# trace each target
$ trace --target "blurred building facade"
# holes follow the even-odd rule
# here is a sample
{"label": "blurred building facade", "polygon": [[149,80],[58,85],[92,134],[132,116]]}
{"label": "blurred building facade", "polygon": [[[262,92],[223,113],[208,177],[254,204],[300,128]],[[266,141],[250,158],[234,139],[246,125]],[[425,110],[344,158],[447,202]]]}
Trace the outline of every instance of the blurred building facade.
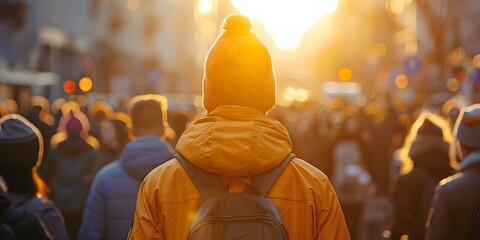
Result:
{"label": "blurred building facade", "polygon": [[[31,73],[47,72],[52,73],[54,81],[48,81],[49,86],[40,88],[34,87],[33,93],[47,96],[51,99],[68,96],[61,86],[66,80],[73,80],[76,84],[83,77],[88,76],[93,82],[93,91],[102,94],[136,94],[150,92],[160,93],[173,92],[191,92],[191,82],[197,79],[200,71],[195,61],[196,48],[195,39],[194,2],[187,1],[119,0],[94,0],[86,1],[64,0],[0,0],[0,79],[3,84],[0,93],[0,100],[8,98],[19,98],[10,90],[18,81],[14,79],[6,80],[4,72],[15,74],[24,71]],[[74,94],[83,94],[77,87]]]}

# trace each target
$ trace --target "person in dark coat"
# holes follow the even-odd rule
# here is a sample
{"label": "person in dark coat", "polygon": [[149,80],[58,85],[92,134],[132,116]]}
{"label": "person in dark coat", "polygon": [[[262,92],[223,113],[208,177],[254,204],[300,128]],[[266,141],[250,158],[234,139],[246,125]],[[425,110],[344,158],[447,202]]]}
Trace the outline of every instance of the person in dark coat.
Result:
{"label": "person in dark coat", "polygon": [[135,209],[138,190],[143,179],[151,170],[163,163],[173,158],[173,151],[169,144],[161,138],[164,133],[164,124],[162,120],[162,105],[159,101],[157,95],[144,95],[132,99],[130,113],[131,113],[133,132],[136,137],[134,141],[128,143],[118,160],[103,168],[96,176],[87,201],[83,217],[79,235],[79,240],[96,239],[107,239],[111,240],[126,239],[134,216]]}
{"label": "person in dark coat", "polygon": [[454,169],[450,165],[451,161],[450,154],[450,142],[443,139],[453,140],[446,122],[442,120],[439,116],[427,113],[423,113],[416,121],[407,137],[404,149],[408,152],[409,159],[403,161],[410,168],[409,164],[413,164],[413,168],[407,173],[399,177],[396,182],[393,195],[394,211],[394,220],[390,239],[395,240],[401,239],[402,235],[408,235],[410,239],[416,240],[421,239],[425,239],[425,225],[433,196],[435,188],[441,180],[455,173]]}
{"label": "person in dark coat", "polygon": [[459,173],[442,181],[436,193],[432,209],[432,213],[427,223],[427,240],[439,240],[456,239],[454,240],[478,239],[480,235],[480,226],[479,222],[480,214],[480,122],[480,104],[475,104],[462,110],[456,122],[454,131],[457,143],[457,150],[461,159],[458,169]]}
{"label": "person in dark coat", "polygon": [[52,190],[51,198],[57,205],[64,215],[67,229],[70,238],[75,239],[78,234],[82,213],[95,172],[98,162],[98,156],[99,142],[93,137],[88,135],[89,123],[85,115],[81,112],[77,110],[72,110],[69,114],[63,117],[60,121],[59,132],[53,136],[50,146],[51,152],[45,162],[45,169],[47,182]]}
{"label": "person in dark coat", "polygon": [[43,143],[41,135],[38,129],[25,119],[19,115],[15,114],[8,114],[0,119],[0,177],[6,182],[5,186],[0,186],[0,188],[8,188],[7,191],[1,194],[10,204],[10,206],[32,214],[37,218],[43,227],[46,235],[51,239],[56,239],[63,240],[68,238],[62,215],[54,203],[46,199],[46,190],[45,183],[37,176],[37,169],[41,162],[43,155]]}

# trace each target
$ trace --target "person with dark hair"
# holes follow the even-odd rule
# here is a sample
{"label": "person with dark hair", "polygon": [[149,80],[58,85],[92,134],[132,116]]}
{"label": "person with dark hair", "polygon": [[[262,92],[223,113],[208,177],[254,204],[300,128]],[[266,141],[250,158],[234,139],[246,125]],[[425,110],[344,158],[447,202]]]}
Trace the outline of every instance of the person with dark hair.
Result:
{"label": "person with dark hair", "polygon": [[480,129],[480,104],[475,104],[461,110],[454,127],[454,132],[458,154],[461,161],[457,169],[459,173],[445,179],[441,181],[434,198],[430,216],[427,222],[427,229],[426,240],[464,240],[477,239],[480,235]]}
{"label": "person with dark hair", "polygon": [[95,101],[89,108],[88,113],[88,117],[90,121],[90,127],[89,134],[98,139],[100,139],[101,138],[100,133],[100,123],[105,120],[110,119],[112,119],[113,115],[113,110],[111,106],[107,103],[102,101]]}
{"label": "person with dark hair", "polygon": [[167,142],[162,139],[166,125],[163,121],[165,112],[162,97],[157,95],[142,95],[130,100],[130,113],[132,121],[133,134],[136,136],[135,140],[127,144],[119,159],[103,168],[96,176],[86,204],[79,235],[79,239],[107,239],[111,240],[126,239],[134,214],[138,190],[143,179],[151,170],[173,157],[173,151]]}
{"label": "person with dark hair", "polygon": [[452,138],[447,121],[442,120],[439,116],[428,113],[422,113],[417,119],[413,125],[405,142],[405,146],[403,150],[408,154],[403,157],[403,172],[406,172],[397,179],[394,188],[393,198],[394,208],[394,219],[390,239],[395,240],[400,240],[403,235],[408,235],[409,239],[417,240],[425,238],[425,225],[433,196],[435,188],[441,180],[455,173],[454,169],[451,167],[450,148]]}
{"label": "person with dark hair", "polygon": [[87,117],[80,110],[72,110],[68,115],[64,115],[60,121],[59,132],[53,136],[50,144],[51,152],[48,154],[49,158],[44,160],[45,177],[52,190],[52,199],[58,206],[64,216],[67,229],[70,238],[75,239],[78,234],[83,210],[98,162],[98,154],[99,144],[98,140],[88,134],[89,124]]}
{"label": "person with dark hair", "polygon": [[131,140],[128,126],[126,122],[118,118],[111,119],[105,119],[101,121],[99,126],[100,142],[101,145],[100,150],[100,155],[97,170],[111,163],[119,158],[122,151],[126,144]]}
{"label": "person with dark hair", "polygon": [[63,221],[63,217],[53,202],[46,199],[46,186],[37,174],[37,169],[42,160],[43,152],[43,142],[40,132],[34,126],[21,116],[14,114],[9,114],[0,119],[0,177],[5,180],[8,190],[4,195],[11,203],[12,207],[19,208],[35,215],[42,224],[47,235],[54,239],[68,239],[67,233]]}
{"label": "person with dark hair", "polygon": [[[251,30],[251,22],[247,17],[240,15],[231,15],[225,19],[223,26],[224,31],[217,39],[209,51],[205,64],[205,74],[203,84],[203,105],[208,113],[194,122],[181,136],[176,146],[178,154],[172,159],[156,168],[146,176],[139,190],[134,220],[128,239],[166,239],[170,240],[185,239],[189,233],[194,217],[202,206],[218,197],[243,196],[245,201],[239,201],[245,208],[234,209],[236,205],[225,210],[237,210],[241,212],[234,214],[237,223],[243,219],[243,223],[257,225],[256,231],[242,224],[236,226],[243,228],[232,231],[207,224],[204,233],[217,234],[222,236],[205,237],[201,239],[226,239],[222,233],[231,233],[230,239],[263,239],[267,236],[285,237],[288,233],[288,239],[350,239],[341,208],[338,202],[335,192],[328,179],[321,171],[292,154],[292,143],[285,127],[278,121],[265,114],[276,105],[276,81],[270,54],[267,48]],[[266,213],[253,216],[270,216],[269,220],[247,221],[238,214],[245,214],[247,197],[260,198],[275,210],[275,217]],[[259,181],[267,186],[258,194],[248,194],[259,190],[254,183],[254,176],[263,175],[269,170],[274,170],[276,181]],[[191,174],[193,169],[198,169],[197,173],[214,177],[213,182]],[[261,223],[271,222],[275,220],[276,232]],[[215,221],[219,224],[228,224],[228,221]],[[216,190],[222,191],[222,195],[214,195]],[[210,185],[212,194],[205,193]],[[214,183],[215,188],[207,183]],[[251,206],[258,206],[255,201]]]}

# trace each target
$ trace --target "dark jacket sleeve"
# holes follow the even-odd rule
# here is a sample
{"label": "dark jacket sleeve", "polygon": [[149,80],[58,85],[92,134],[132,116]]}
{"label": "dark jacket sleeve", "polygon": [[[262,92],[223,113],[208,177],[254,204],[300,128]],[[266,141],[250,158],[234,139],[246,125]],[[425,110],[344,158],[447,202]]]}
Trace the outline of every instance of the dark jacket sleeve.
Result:
{"label": "dark jacket sleeve", "polygon": [[91,189],[84,209],[81,226],[79,232],[79,240],[86,239],[102,239],[106,238],[106,215],[105,204],[104,191],[105,191],[101,174],[99,174],[96,179],[95,179]]}
{"label": "dark jacket sleeve", "polygon": [[432,211],[427,222],[427,233],[426,240],[433,240],[454,239],[451,237],[453,222],[452,224],[453,216],[451,207],[449,203],[449,191],[446,185],[440,187],[435,196],[433,204]]}

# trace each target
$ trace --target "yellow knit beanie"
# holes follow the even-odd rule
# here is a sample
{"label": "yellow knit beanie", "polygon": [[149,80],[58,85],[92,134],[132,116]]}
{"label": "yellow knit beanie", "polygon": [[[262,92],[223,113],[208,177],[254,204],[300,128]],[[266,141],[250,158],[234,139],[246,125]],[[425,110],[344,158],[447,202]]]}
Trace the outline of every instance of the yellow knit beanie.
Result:
{"label": "yellow knit beanie", "polygon": [[230,15],[225,20],[223,26],[223,32],[217,39],[209,51],[205,63],[203,85],[203,104],[206,110],[210,112],[220,105],[236,105],[256,108],[265,113],[275,105],[276,101],[276,83],[270,54],[267,48],[257,37],[254,33],[250,32],[252,26],[250,21],[247,17],[240,15]]}

